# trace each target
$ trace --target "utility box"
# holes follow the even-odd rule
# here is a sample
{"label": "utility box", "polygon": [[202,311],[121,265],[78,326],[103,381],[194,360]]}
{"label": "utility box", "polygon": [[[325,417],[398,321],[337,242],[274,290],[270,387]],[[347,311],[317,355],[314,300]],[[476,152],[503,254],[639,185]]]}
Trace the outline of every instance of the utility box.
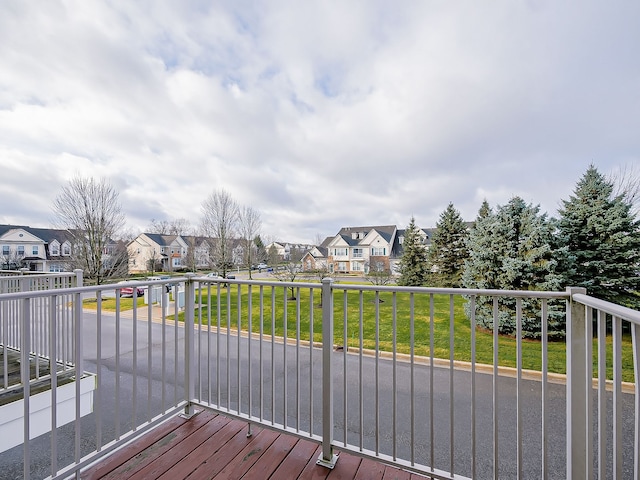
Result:
{"label": "utility box", "polygon": [[152,303],[150,304],[160,303],[162,298],[163,285],[152,285],[145,289],[144,294],[144,303],[147,304]]}
{"label": "utility box", "polygon": [[179,309],[183,309],[185,306],[185,294],[184,285],[175,285],[173,288],[173,297],[174,301]]}

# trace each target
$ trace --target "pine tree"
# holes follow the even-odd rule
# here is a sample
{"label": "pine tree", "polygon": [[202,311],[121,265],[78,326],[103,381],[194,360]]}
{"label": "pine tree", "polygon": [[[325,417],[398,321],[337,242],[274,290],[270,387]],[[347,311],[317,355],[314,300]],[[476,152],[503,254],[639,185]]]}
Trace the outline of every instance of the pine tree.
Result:
{"label": "pine tree", "polygon": [[415,220],[412,216],[410,222],[404,233],[404,239],[402,244],[403,252],[399,264],[400,277],[397,284],[404,286],[421,286],[425,284],[427,280],[428,272],[426,253],[426,249],[423,243],[423,239],[418,229],[415,224]]}
{"label": "pine tree", "polygon": [[559,211],[560,217],[558,221],[559,243],[565,254],[562,258],[561,269],[564,283],[568,286],[585,287],[590,295],[633,308],[640,308],[640,275],[640,222],[635,219],[632,213],[632,205],[626,201],[623,196],[614,194],[614,185],[601,174],[592,164],[577,184],[573,194],[569,200],[563,200],[563,207]]}
{"label": "pine tree", "polygon": [[[540,214],[539,207],[526,204],[520,197],[514,197],[506,205],[498,207],[496,212],[478,220],[469,237],[469,258],[465,265],[462,281],[465,287],[483,289],[544,290],[560,290],[560,278],[555,272],[557,264],[551,247],[552,225],[545,214]],[[523,316],[522,320],[523,336],[537,339],[541,333],[540,303],[536,300],[522,300]],[[504,298],[499,301],[498,327],[501,334],[513,334],[516,329],[516,301],[512,298]],[[476,319],[480,325],[493,330],[492,298],[479,296],[476,300]],[[564,333],[564,320],[559,305],[550,304],[548,329],[550,337],[562,337]],[[469,303],[466,311],[469,315]]]}
{"label": "pine tree", "polygon": [[428,261],[430,272],[430,284],[442,287],[460,287],[464,263],[469,254],[467,245],[468,229],[460,214],[455,208],[452,202],[442,213],[436,225],[436,230],[432,237],[431,245],[428,252]]}
{"label": "pine tree", "polygon": [[485,198],[478,212],[477,218],[476,221],[479,221],[491,215],[492,211],[487,200]]}

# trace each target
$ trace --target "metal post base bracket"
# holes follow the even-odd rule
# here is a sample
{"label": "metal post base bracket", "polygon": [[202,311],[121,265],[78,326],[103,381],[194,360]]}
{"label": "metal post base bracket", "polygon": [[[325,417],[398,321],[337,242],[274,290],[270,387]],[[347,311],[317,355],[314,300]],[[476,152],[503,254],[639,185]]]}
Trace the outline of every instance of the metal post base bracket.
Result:
{"label": "metal post base bracket", "polygon": [[191,409],[187,409],[182,413],[178,415],[180,417],[188,420],[189,419],[203,411],[202,409],[198,410],[192,407],[191,405]]}
{"label": "metal post base bracket", "polygon": [[338,455],[337,454],[333,454],[330,460],[327,460],[323,458],[322,454],[321,452],[316,462],[316,464],[327,468],[332,469],[334,468],[338,459]]}

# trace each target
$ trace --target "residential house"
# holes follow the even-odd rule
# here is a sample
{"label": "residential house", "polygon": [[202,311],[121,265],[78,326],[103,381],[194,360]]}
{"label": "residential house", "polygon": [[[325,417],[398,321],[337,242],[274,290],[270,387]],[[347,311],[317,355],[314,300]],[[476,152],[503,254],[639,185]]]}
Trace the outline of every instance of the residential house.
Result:
{"label": "residential house", "polygon": [[201,236],[183,236],[183,238],[187,244],[187,251],[185,261],[185,265],[188,270],[195,271],[199,269],[206,269],[210,268],[212,263],[211,256],[211,251],[213,244],[213,239]]}
{"label": "residential house", "polygon": [[[344,227],[327,243],[327,263],[329,271],[333,273],[346,273],[367,274],[371,268],[394,272],[401,257],[405,230],[400,230],[394,225],[385,225],[381,226]],[[420,229],[426,249],[430,245],[433,229]]]}
{"label": "residential house", "polygon": [[69,261],[72,253],[73,245],[73,237],[67,230],[36,228],[20,225],[0,225],[0,269],[13,270],[23,268],[38,272],[57,272],[70,271]]}
{"label": "residential house", "polygon": [[302,267],[303,271],[310,271],[328,269],[327,259],[328,251],[328,245],[334,237],[328,237],[318,246],[314,246],[305,253],[302,258]]}
{"label": "residential house", "polygon": [[297,261],[309,250],[314,246],[310,244],[300,243],[283,242],[277,241],[279,242],[272,242],[265,247],[270,257],[273,252],[279,261],[290,261],[292,260]]}
{"label": "residential house", "polygon": [[138,273],[158,270],[163,271],[173,271],[186,269],[186,259],[189,245],[180,235],[166,235],[150,233],[142,233],[131,242],[127,247],[129,254],[129,273]]}
{"label": "residential house", "polygon": [[[198,236],[165,235],[152,233],[142,233],[128,244],[129,260],[129,273],[139,273],[153,271],[174,271],[208,269],[212,268],[213,261],[211,255],[212,248],[216,242],[214,238]],[[239,239],[232,239],[231,261],[233,265],[242,266],[246,265],[246,255],[244,242]],[[254,244],[254,259],[256,255],[256,248]]]}

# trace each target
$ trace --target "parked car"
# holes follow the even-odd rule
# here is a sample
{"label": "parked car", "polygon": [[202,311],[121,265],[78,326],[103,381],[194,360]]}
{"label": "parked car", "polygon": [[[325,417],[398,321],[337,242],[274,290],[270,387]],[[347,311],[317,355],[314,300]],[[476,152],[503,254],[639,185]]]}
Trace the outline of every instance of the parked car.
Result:
{"label": "parked car", "polygon": [[264,263],[259,263],[257,266],[258,270],[267,269],[268,267],[268,265]]}
{"label": "parked car", "polygon": [[[148,280],[152,280],[150,281],[159,280],[166,280],[170,278],[170,276],[164,275],[162,276],[149,276],[145,278]],[[171,290],[171,288],[169,284],[166,284],[165,286],[165,290],[168,294]]]}
{"label": "parked car", "polygon": [[[144,294],[144,290],[143,286],[126,286],[128,287],[124,287],[120,288],[120,296],[129,296],[133,297],[135,287],[136,291],[137,296],[143,296]],[[131,281],[121,281],[120,284],[125,283],[131,283]]]}

